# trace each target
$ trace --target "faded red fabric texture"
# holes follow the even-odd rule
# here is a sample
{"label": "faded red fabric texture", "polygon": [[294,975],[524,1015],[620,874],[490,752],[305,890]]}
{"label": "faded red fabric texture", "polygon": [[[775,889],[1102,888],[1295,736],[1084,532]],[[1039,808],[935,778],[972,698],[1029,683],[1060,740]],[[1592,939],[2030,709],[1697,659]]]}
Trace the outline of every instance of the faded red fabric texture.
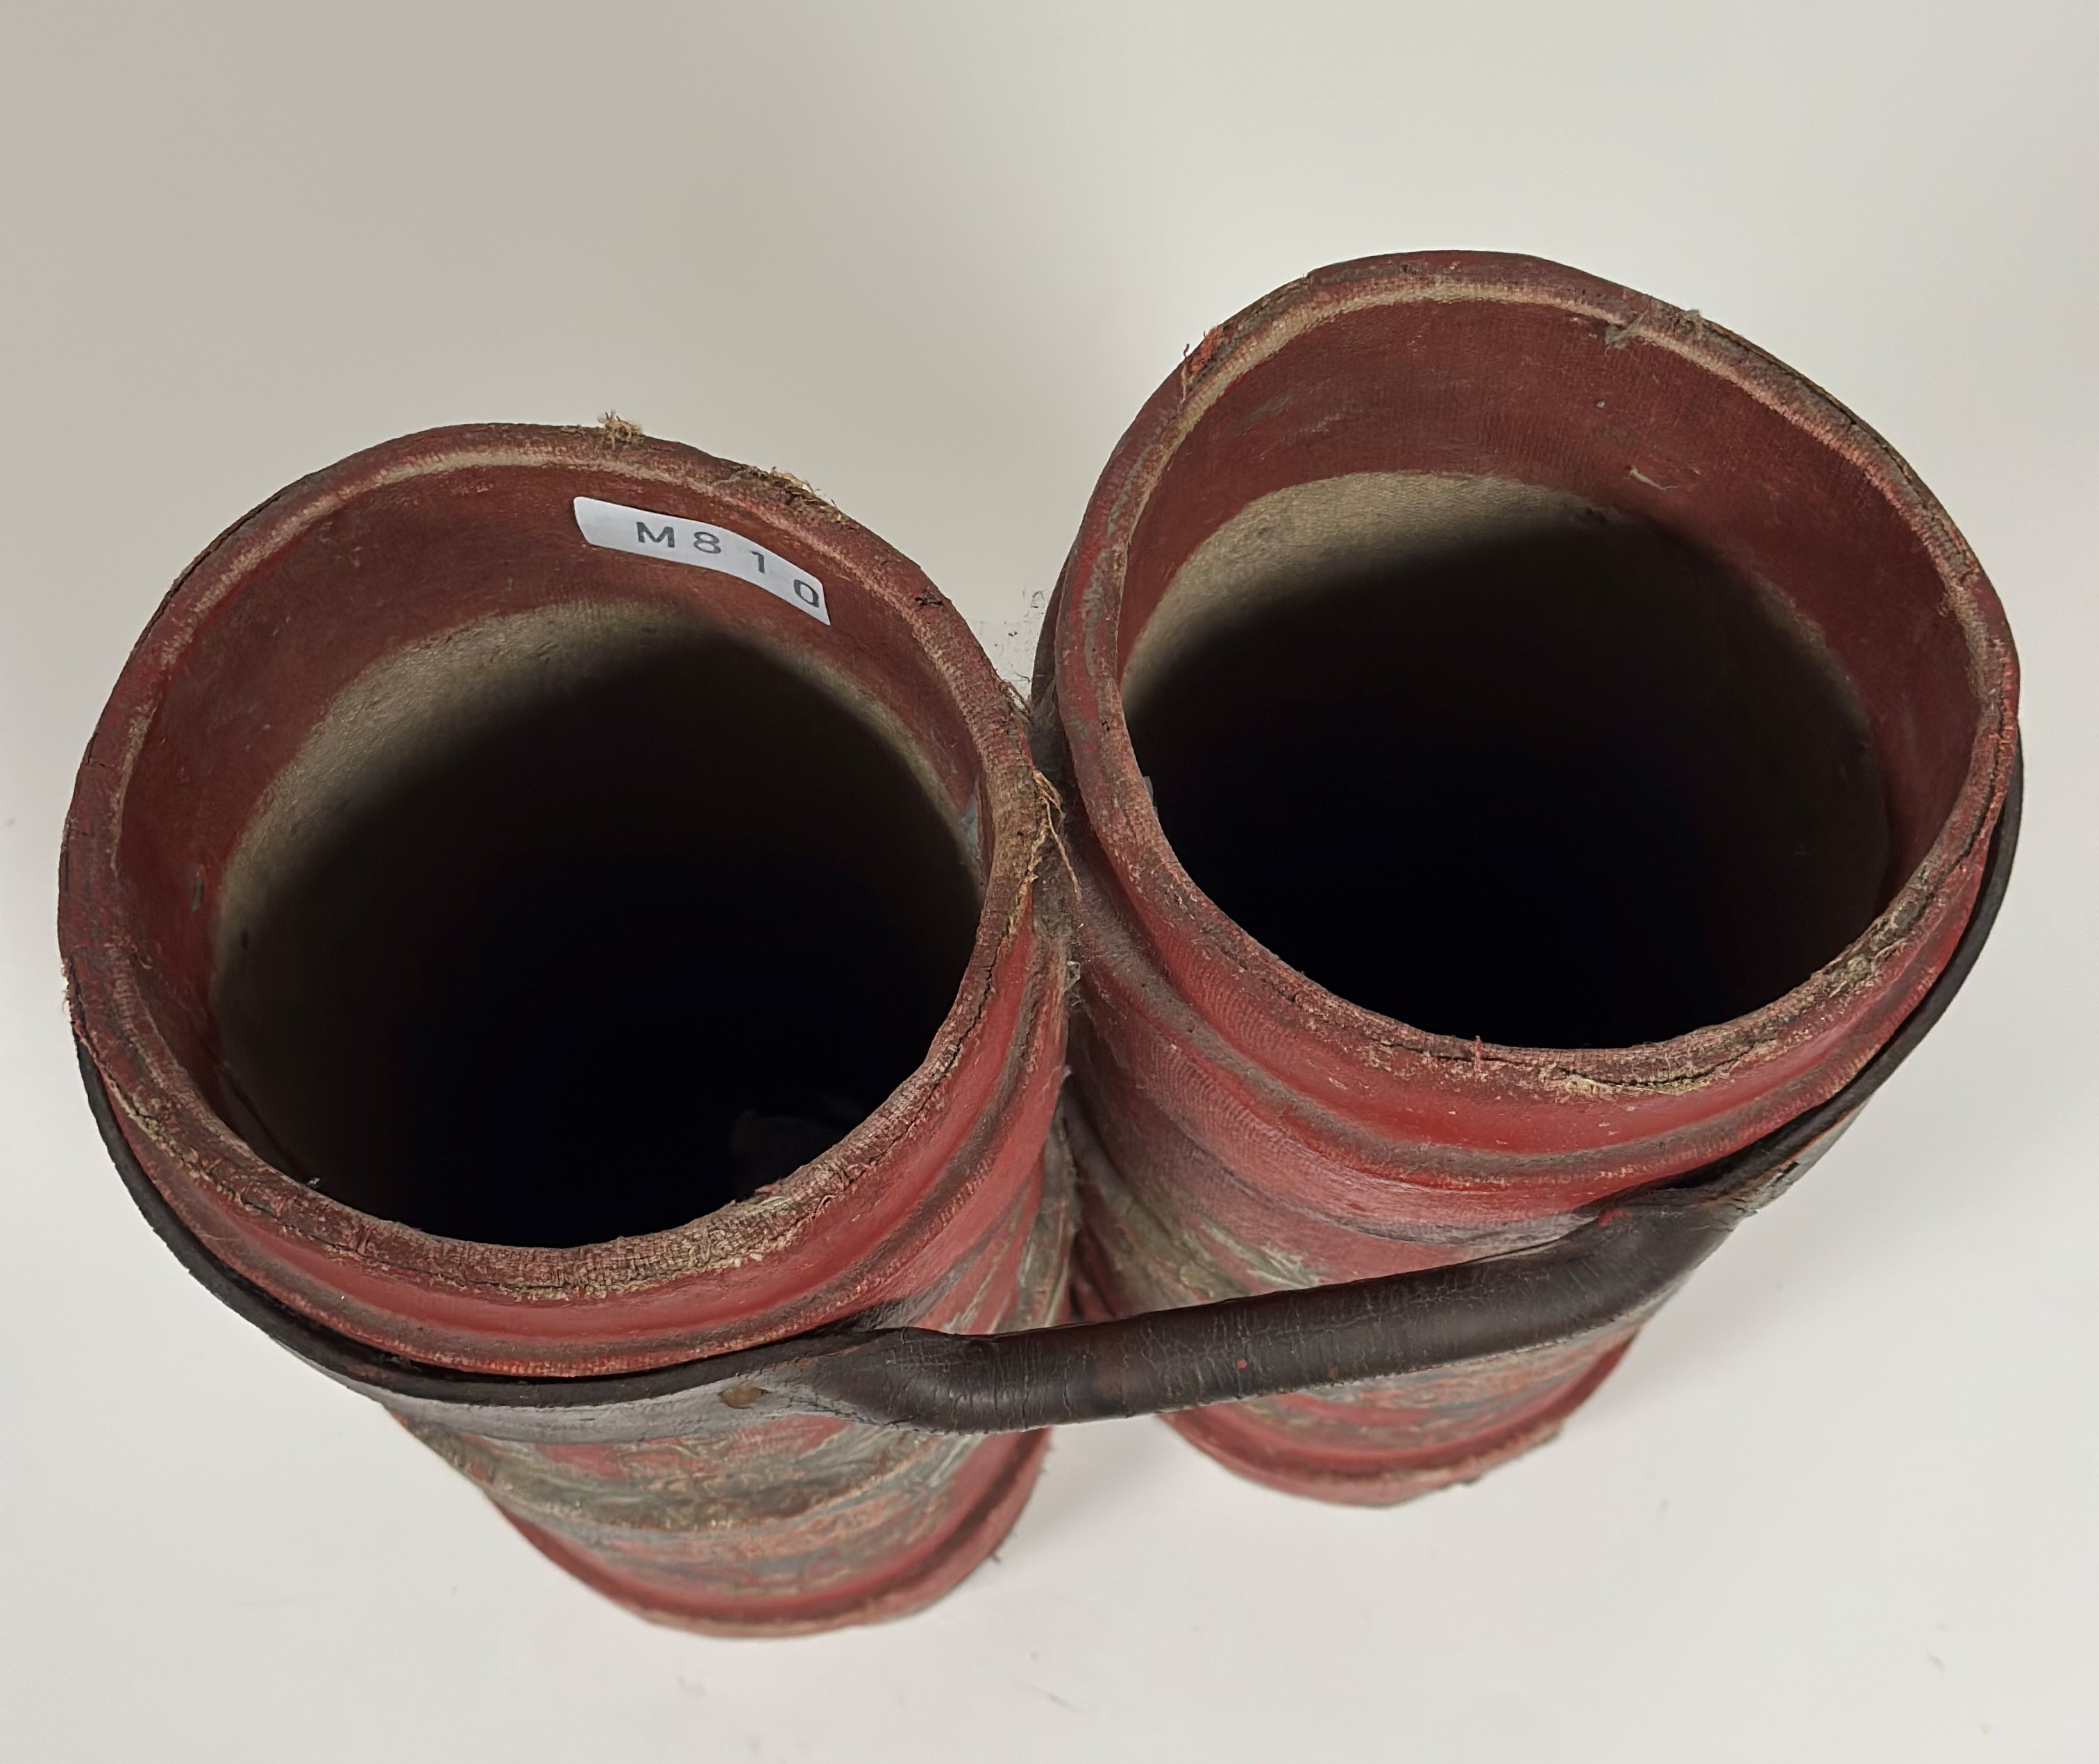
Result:
{"label": "faded red fabric texture", "polygon": [[[2015,759],[2017,662],[1996,596],[1947,515],[1884,442],[1796,373],[1699,316],[1547,262],[1481,254],[1438,253],[1343,263],[1287,285],[1213,332],[1141,411],[1102,472],[1059,583],[1041,640],[1033,700],[1039,759],[1065,803],[1082,974],[1072,1032],[1077,1158],[1085,1208],[1079,1256],[1080,1306],[1102,1314],[1403,1272],[1551,1239],[1588,1203],[1698,1168],[1834,1095],[1925,996],[1967,922]],[[1890,878],[1878,911],[1842,951],[1761,1008],[1637,1046],[1541,1049],[1425,1031],[1362,1007],[1292,968],[1213,902],[1171,846],[1132,739],[1123,688],[1150,626],[1206,541],[1300,486],[1337,482],[1472,486],[1548,495],[1684,544],[1777,597],[1783,618],[1855,695],[1885,787]],[[1257,1480],[1330,1499],[1384,1502],[1467,1476],[1546,1436],[1608,1374],[1630,1338],[1623,1329],[1587,1342],[1383,1383],[1234,1405],[1173,1418],[1201,1448]],[[1387,923],[1375,892],[1347,904],[1378,936],[1434,939],[1437,923]]]}
{"label": "faded red fabric texture", "polygon": [[[229,530],[182,578],[139,641],[94,736],[66,829],[60,929],[75,1027],[133,1155],[185,1226],[227,1268],[314,1322],[417,1361],[481,1372],[564,1375],[638,1370],[779,1339],[852,1315],[974,1331],[1045,1324],[1063,1316],[1072,1211],[1067,1159],[1045,1150],[1064,1068],[1066,933],[1037,888],[1051,834],[1019,710],[956,611],[915,566],[798,482],[608,426],[583,430],[495,427],[442,430],[387,443],[299,482]],[[424,1231],[273,1164],[229,1054],[222,987],[231,929],[270,882],[252,834],[332,814],[372,736],[421,716],[437,731],[477,693],[523,680],[611,629],[631,649],[698,636],[818,684],[906,765],[977,900],[957,989],[921,1061],[830,1148],[729,1204],[696,1204],[689,1222],[560,1247],[513,1247]],[[816,1628],[913,1609],[961,1577],[996,1545],[1027,1498],[1044,1436],[931,1440],[828,1421],[771,1420],[700,1438],[596,1450],[524,1449],[431,1430],[425,1440],[479,1483],[538,1546],[591,1582],[653,1617],[733,1632]],[[821,577],[829,622],[726,574],[585,544],[572,508],[579,495],[720,526]]]}

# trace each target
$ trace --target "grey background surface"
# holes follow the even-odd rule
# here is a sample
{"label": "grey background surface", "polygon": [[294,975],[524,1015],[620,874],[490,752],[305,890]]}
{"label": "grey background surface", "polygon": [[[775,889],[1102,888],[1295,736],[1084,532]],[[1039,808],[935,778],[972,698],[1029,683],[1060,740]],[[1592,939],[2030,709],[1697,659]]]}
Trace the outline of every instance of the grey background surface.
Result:
{"label": "grey background surface", "polygon": [[[2099,10],[2088,4],[1341,6],[30,6],[0,11],[0,1752],[11,1759],[1657,1759],[2099,1758],[2099,1419],[2094,860],[2099,832],[2099,588],[2095,578]],[[52,932],[55,852],[74,763],[126,649],[174,574],[223,525],[293,477],[384,437],[458,420],[592,420],[606,409],[722,455],[797,472],[922,563],[1015,669],[1096,472],[1142,398],[1209,324],[1313,265],[1380,250],[1451,246],[1531,251],[1697,308],[1793,362],[1889,435],[1950,507],[2000,585],[2026,660],[2031,807],[2017,884],[1987,957],[1949,1018],[1833,1158],[1696,1278],[1556,1445],[1473,1485],[1383,1514],[1300,1503],[1235,1480],[1151,1423],[1069,1431],[999,1559],[925,1617],[797,1643],[715,1643],[644,1626],[561,1577],[378,1412],[309,1374],[207,1300],[147,1233],[102,1159],[72,1071]]]}

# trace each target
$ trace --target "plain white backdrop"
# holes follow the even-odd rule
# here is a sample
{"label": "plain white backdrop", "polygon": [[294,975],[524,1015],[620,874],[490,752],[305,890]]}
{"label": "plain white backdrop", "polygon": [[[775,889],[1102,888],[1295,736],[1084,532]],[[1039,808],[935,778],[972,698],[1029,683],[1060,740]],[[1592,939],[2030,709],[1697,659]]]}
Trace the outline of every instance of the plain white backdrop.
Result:
{"label": "plain white backdrop", "polygon": [[[2099,589],[2093,539],[2099,492],[2099,6],[2050,4],[1149,5],[35,5],[0,11],[0,1722],[9,1760],[1554,1760],[2099,1759]],[[718,454],[796,472],[922,564],[1015,669],[1100,464],[1147,393],[1212,323],[1315,264],[1379,251],[1452,245],[1547,255],[1701,310],[1798,366],[1884,432],[1940,494],[1999,584],[2023,651],[2031,794],[2017,881],[1987,956],[1950,1015],[1834,1155],[1697,1276],[1556,1444],[1476,1485],[1384,1513],[1325,1508],[1239,1483],[1150,1422],[1069,1431],[1001,1555],[933,1612],[891,1626],[785,1643],[711,1642],[645,1625],[563,1577],[377,1410],[309,1373],[206,1298],[148,1234],[104,1161],[73,1073],[53,937],[55,851],[77,758],[128,646],[179,569],[223,526],[288,480],[385,437],[455,420],[590,421],[607,409]]]}

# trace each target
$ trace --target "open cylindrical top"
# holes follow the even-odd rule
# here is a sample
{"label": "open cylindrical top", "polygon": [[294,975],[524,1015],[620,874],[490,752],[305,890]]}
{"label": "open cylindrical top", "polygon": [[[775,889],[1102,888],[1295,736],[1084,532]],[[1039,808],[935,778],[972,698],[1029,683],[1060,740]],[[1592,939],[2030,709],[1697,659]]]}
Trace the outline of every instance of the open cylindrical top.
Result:
{"label": "open cylindrical top", "polygon": [[1405,1146],[1424,1180],[1574,1181],[1593,1190],[1714,1158],[1834,1093],[1924,994],[1965,922],[2015,750],[2016,659],[1996,598],[1950,521],[1884,442],[1799,376],[1716,325],[1576,272],[1529,259],[1442,253],[1340,265],[1289,285],[1212,332],[1143,409],[1103,473],[1066,572],[1045,654],[1076,788],[1116,903],[1172,983],[1234,1049],[1318,1106]]}
{"label": "open cylindrical top", "polygon": [[1062,960],[1036,927],[1032,882],[1047,829],[1015,708],[958,615],[911,564],[796,482],[619,432],[493,427],[436,431],[376,447],[289,488],[218,540],[181,580],[133,653],[84,762],[64,851],[61,931],[78,1032],[143,1166],[190,1230],[235,1270],[310,1317],[376,1346],[482,1370],[610,1371],[762,1341],[928,1287],[1024,1234],[1061,1047]]}

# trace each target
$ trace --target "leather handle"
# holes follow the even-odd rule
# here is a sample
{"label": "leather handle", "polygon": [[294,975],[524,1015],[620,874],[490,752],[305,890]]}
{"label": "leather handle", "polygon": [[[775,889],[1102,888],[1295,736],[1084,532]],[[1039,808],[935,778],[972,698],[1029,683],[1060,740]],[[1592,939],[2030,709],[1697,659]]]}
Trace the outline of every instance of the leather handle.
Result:
{"label": "leather handle", "polygon": [[1674,1181],[1599,1204],[1571,1232],[1547,1245],[1432,1269],[1084,1323],[990,1335],[842,1326],[725,1355],[607,1378],[530,1379],[460,1373],[411,1363],[313,1324],[218,1263],[179,1221],[130,1152],[97,1071],[80,1051],[87,1094],[106,1144],[137,1204],[184,1265],[222,1301],[322,1372],[416,1423],[536,1444],[606,1443],[693,1435],[781,1414],[816,1414],[937,1433],[985,1434],[1147,1414],[1429,1370],[1569,1340],[1637,1320],[1666,1297],[1738,1223],[1788,1186],[1935,1024],[1972,969],[1998,913],[2011,873],[2022,805],[2023,763],[2017,759],[1980,891],[1957,947],[1930,992],[1868,1064],[1835,1097],[1740,1151]]}

